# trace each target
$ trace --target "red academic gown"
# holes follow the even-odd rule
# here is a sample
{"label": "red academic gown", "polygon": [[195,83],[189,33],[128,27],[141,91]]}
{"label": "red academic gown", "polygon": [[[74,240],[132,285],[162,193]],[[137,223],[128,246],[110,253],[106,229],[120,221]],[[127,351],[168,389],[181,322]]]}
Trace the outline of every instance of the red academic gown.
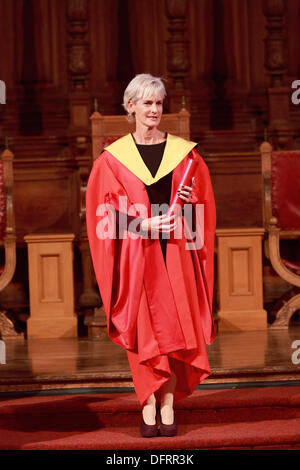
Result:
{"label": "red academic gown", "polygon": [[[168,241],[165,264],[159,240],[136,235],[121,239],[114,238],[114,209],[139,217],[151,217],[151,209],[145,185],[151,183],[151,177],[137,151],[130,134],[108,147],[94,163],[87,186],[86,215],[88,235],[95,273],[107,318],[108,334],[113,341],[126,349],[137,396],[141,405],[168,380],[171,374],[170,357],[178,380],[173,398],[177,401],[190,395],[199,383],[209,375],[210,371],[205,345],[211,343],[215,335],[212,313],[214,240],[216,218],[214,198],[208,168],[201,157],[194,148],[195,144],[168,134],[166,153],[163,157],[161,174],[172,171],[171,203],[188,162],[187,150],[192,151],[198,162],[191,201],[193,205],[204,204],[204,244],[198,249],[188,250],[184,231],[181,227],[182,237],[175,237],[174,231]],[[103,231],[107,231],[107,239],[103,235]]]}

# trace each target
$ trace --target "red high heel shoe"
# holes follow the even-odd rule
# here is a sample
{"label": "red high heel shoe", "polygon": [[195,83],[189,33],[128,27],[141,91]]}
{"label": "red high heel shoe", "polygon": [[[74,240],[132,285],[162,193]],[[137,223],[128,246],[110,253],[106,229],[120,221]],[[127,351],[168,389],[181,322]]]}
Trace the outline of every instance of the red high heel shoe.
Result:
{"label": "red high heel shoe", "polygon": [[144,422],[143,415],[140,427],[140,433],[142,437],[149,438],[158,436],[158,428],[157,423],[154,425],[148,425]]}

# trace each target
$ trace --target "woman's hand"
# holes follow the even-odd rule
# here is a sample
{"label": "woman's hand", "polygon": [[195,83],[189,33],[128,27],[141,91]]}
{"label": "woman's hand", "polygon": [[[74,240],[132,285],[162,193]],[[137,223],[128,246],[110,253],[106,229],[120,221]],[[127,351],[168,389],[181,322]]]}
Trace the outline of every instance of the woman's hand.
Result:
{"label": "woman's hand", "polygon": [[176,215],[166,216],[168,215],[164,214],[162,215],[153,217],[146,219],[143,220],[141,224],[141,228],[144,232],[161,233],[161,232],[168,233],[176,229],[176,223],[174,219],[175,219]]}
{"label": "woman's hand", "polygon": [[190,201],[192,194],[192,190],[195,183],[195,179],[193,176],[192,181],[192,185],[191,187],[189,186],[182,185],[177,192],[179,197],[185,202],[187,203]]}
{"label": "woman's hand", "polygon": [[[165,232],[163,233],[168,233],[175,230],[177,224],[175,220],[176,215],[167,216],[166,214],[162,214],[164,215],[157,216],[143,220],[141,224],[141,229],[145,232],[160,233]],[[192,190],[195,183],[195,179],[193,176],[192,181],[192,185],[191,187],[183,185],[178,191],[178,195],[183,201],[187,203],[190,201],[192,194]]]}

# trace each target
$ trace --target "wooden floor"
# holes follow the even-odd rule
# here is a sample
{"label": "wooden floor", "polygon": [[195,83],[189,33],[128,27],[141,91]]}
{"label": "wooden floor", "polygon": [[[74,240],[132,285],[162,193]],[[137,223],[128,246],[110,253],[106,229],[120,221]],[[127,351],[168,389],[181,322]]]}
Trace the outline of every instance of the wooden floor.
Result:
{"label": "wooden floor", "polygon": [[[0,392],[33,391],[42,390],[90,388],[133,387],[131,376],[125,351],[107,338],[97,341],[85,339],[55,339],[25,340],[21,338],[6,338],[6,364],[0,364]],[[283,382],[300,380],[300,364],[292,364],[292,354],[296,351],[292,347],[293,340],[300,340],[300,327],[296,326],[285,330],[273,330],[245,332],[223,333],[218,334],[213,344],[207,347],[211,368],[211,376],[202,384],[215,384],[261,382]]]}

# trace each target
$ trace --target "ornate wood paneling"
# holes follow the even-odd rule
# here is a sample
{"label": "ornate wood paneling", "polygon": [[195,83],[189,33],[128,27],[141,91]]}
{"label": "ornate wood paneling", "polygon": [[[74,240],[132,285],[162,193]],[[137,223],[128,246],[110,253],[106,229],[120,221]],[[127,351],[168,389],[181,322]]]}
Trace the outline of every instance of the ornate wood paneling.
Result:
{"label": "ornate wood paneling", "polygon": [[285,34],[286,10],[286,0],[264,0],[263,4],[263,8],[267,23],[266,27],[268,32],[265,42],[265,65],[269,76],[268,101],[269,114],[268,119],[268,127],[272,137],[272,141],[275,147],[286,148],[293,148],[292,130],[290,120],[291,89],[285,85],[286,71],[286,38]]}
{"label": "ornate wood paneling", "polygon": [[78,163],[62,139],[52,137],[21,137],[10,139],[11,147],[18,156],[14,161],[14,192],[16,220],[16,228],[19,247],[23,242],[23,236],[28,233],[53,232],[69,231],[79,233],[79,186]]}
{"label": "ornate wood paneling", "polygon": [[89,25],[88,23],[89,17],[88,0],[67,0],[68,41],[67,45],[68,53],[68,63],[69,85],[69,90],[73,92],[85,90],[89,89],[89,73],[91,69],[90,58],[90,49],[87,37],[89,29]]}
{"label": "ornate wood paneling", "polygon": [[[78,216],[75,211],[76,205],[76,186],[75,182],[76,174],[65,164],[61,165],[56,159],[50,160],[43,164],[41,161],[27,159],[17,166],[16,164],[14,192],[14,196],[18,203],[16,209],[16,221],[18,230],[17,232],[20,241],[25,234],[29,233],[52,232],[62,232],[74,230]],[[35,166],[39,164],[38,168]]]}
{"label": "ornate wood paneling", "polygon": [[207,154],[203,155],[209,168],[214,189],[217,212],[217,226],[223,228],[228,227],[262,227],[262,221],[261,179],[260,166],[260,154],[253,152],[243,153],[227,153]]}
{"label": "ornate wood paneling", "polygon": [[98,99],[100,112],[104,114],[120,114],[124,111],[121,105],[124,88],[129,80],[137,73],[148,72],[167,78],[166,57],[167,19],[165,15],[164,1],[160,0],[110,0],[90,0],[90,9],[93,13],[90,18],[91,40],[93,71],[91,78],[92,95]]}
{"label": "ornate wood paneling", "polygon": [[[241,2],[214,0],[209,2],[202,0],[198,2],[191,2],[189,20],[192,37],[191,46],[191,69],[190,76],[193,89],[192,96],[191,110],[195,117],[198,126],[216,129],[250,129],[251,115],[247,106],[247,97],[251,87],[250,78],[249,55],[249,38],[247,2]],[[194,123],[196,133],[196,123]]]}
{"label": "ornate wood paneling", "polygon": [[64,51],[60,49],[65,37],[60,35],[64,30],[64,26],[60,2],[48,0],[23,0],[16,2],[9,2],[15,5],[14,9],[16,30],[15,31],[15,83],[22,85],[30,83],[40,84],[44,87],[58,87],[62,85],[62,78],[64,74],[59,61],[59,56],[64,55]]}
{"label": "ornate wood paneling", "polygon": [[5,59],[5,66],[1,74],[7,85],[7,106],[0,108],[0,135],[41,135],[50,132],[61,133],[67,122],[67,95],[65,65],[66,60],[65,45],[65,24],[62,3],[58,0],[33,0],[5,1],[0,4],[1,32],[0,51],[1,57]]}
{"label": "ornate wood paneling", "polygon": [[89,2],[86,0],[67,0],[66,9],[68,37],[67,42],[68,59],[69,109],[69,133],[73,135],[86,134],[89,126],[90,102],[90,85],[91,57],[89,35]]}
{"label": "ornate wood paneling", "polygon": [[[300,28],[300,1],[266,0],[69,0],[0,0],[0,53],[2,60],[0,79],[5,81],[7,88],[7,105],[0,105],[0,145],[4,146],[4,136],[10,137],[10,145],[15,155],[15,175],[16,219],[19,247],[23,242],[23,235],[31,231],[68,231],[76,234],[76,246],[84,255],[81,270],[88,271],[85,263],[88,255],[82,199],[91,164],[90,129],[89,117],[93,110],[94,97],[98,100],[101,114],[120,114],[123,91],[128,80],[136,73],[147,72],[167,78],[168,96],[165,109],[179,111],[183,95],[191,115],[191,139],[198,141],[211,172],[216,197],[219,227],[253,227],[261,224],[260,159],[258,152],[259,144],[275,130],[279,137],[288,135],[290,145],[300,146],[300,108],[291,103],[289,91],[291,81],[300,78],[299,32]],[[91,289],[91,279],[83,275],[83,293]]]}
{"label": "ornate wood paneling", "polygon": [[[168,28],[169,32],[169,38],[167,41],[167,65],[169,74],[173,82],[171,87],[183,94],[186,87],[186,79],[188,76],[190,66],[189,49],[189,41],[187,37],[187,0],[166,0],[166,12],[169,20],[169,24]],[[171,99],[171,111],[174,111],[174,105]]]}
{"label": "ornate wood paneling", "polygon": [[[14,84],[15,68],[15,61],[12,59],[15,57],[16,39],[17,37],[15,33],[16,32],[15,17],[15,2],[8,0],[3,0],[0,4],[0,17],[1,21],[0,36],[0,53],[1,57],[6,59],[5,68],[2,64],[1,69],[1,79],[5,81],[7,89],[11,89]],[[4,111],[1,105],[0,110]]]}
{"label": "ornate wood paneling", "polygon": [[[4,0],[1,4],[1,17],[7,19],[1,29],[2,49],[8,37],[8,47],[2,51],[8,58],[3,76],[8,86],[9,101],[2,121],[3,133],[60,134],[72,123],[87,134],[89,130],[87,115],[91,110],[93,99],[97,96],[100,110],[103,114],[122,113],[121,102],[125,83],[136,73],[147,71],[157,75],[168,76],[169,108],[177,112],[181,105],[181,96],[185,95],[188,108],[192,115],[192,134],[197,141],[205,130],[242,130],[248,134],[248,142],[256,143],[254,134],[259,133],[262,140],[268,119],[266,89],[268,84],[264,63],[269,67],[274,43],[283,45],[286,36],[286,75],[283,82],[289,85],[299,69],[298,41],[291,39],[299,29],[299,1],[289,2],[280,17],[280,28],[271,0],[264,6],[263,0],[246,0],[242,2],[234,0],[105,0],[65,0],[44,0],[12,1]],[[85,95],[74,98],[73,91],[86,90]],[[231,138],[228,151],[238,144],[238,139]],[[75,110],[70,106],[68,120],[68,102],[79,101]],[[297,122],[298,108],[292,106],[293,120]],[[212,139],[208,132],[203,143]],[[265,38],[267,47],[265,60],[264,42]]]}

